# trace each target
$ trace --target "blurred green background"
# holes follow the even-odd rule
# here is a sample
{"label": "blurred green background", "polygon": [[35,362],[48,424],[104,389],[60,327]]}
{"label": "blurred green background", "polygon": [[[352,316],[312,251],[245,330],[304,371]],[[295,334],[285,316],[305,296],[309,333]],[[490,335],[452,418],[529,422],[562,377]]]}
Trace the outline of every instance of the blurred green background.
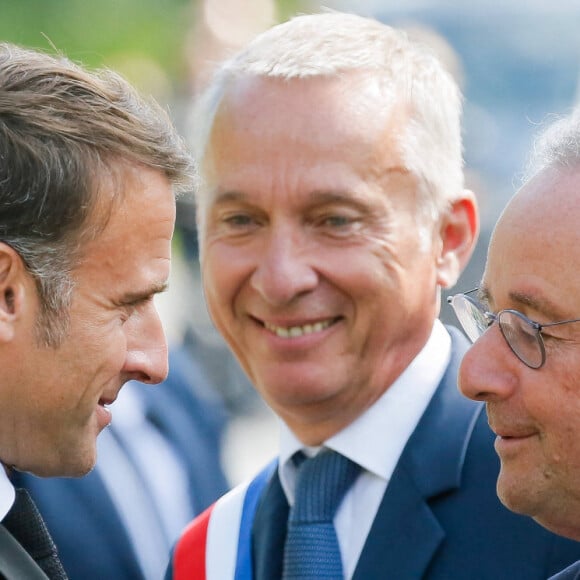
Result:
{"label": "blurred green background", "polygon": [[[161,98],[170,96],[167,92],[179,91],[191,79],[191,41],[193,32],[205,16],[204,10],[213,3],[200,0],[0,0],[0,40],[50,51],[58,50],[73,59],[91,67],[106,66],[120,71],[141,89],[149,90]],[[236,10],[245,10],[253,5],[264,13],[261,3],[268,8],[270,22],[283,20],[300,9],[304,3],[299,0],[277,0],[266,3],[241,0],[214,2],[213,13],[221,10],[224,16],[235,16]]]}
{"label": "blurred green background", "polygon": [[0,5],[0,38],[37,48],[50,48],[50,43],[71,57],[91,65],[109,64],[129,54],[147,54],[170,69],[176,75],[183,65],[181,55],[183,38],[187,31],[189,17],[192,11],[188,0],[100,0],[95,2],[63,0],[1,0]]}

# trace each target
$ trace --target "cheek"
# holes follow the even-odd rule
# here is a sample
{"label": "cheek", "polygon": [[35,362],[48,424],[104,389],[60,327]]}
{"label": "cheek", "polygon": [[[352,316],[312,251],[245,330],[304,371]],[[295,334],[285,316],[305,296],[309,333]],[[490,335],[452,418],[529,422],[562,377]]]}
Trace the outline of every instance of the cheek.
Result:
{"label": "cheek", "polygon": [[546,366],[540,370],[535,383],[529,385],[528,395],[524,400],[524,404],[528,413],[539,423],[547,452],[550,456],[550,462],[560,470],[580,470],[580,423],[578,419],[580,415],[580,387],[577,380],[579,369],[569,366],[561,365],[557,372],[550,372],[556,363],[556,357],[548,355]]}
{"label": "cheek", "polygon": [[580,424],[578,420],[580,413],[580,397],[576,396],[554,397],[544,403],[541,407],[550,422],[546,427],[549,438],[551,429],[553,432],[552,441],[554,460],[564,467],[576,470],[580,469]]}
{"label": "cheek", "polygon": [[232,304],[245,276],[240,267],[241,262],[233,252],[210,245],[206,250],[201,266],[201,270],[204,294],[209,312],[214,322],[226,315],[225,310],[231,310]]}
{"label": "cheek", "polygon": [[[562,416],[559,424],[553,425],[554,432],[548,439],[548,443],[546,447],[546,451],[548,455],[546,462],[548,466],[546,476],[554,479],[558,482],[558,486],[570,489],[580,497],[580,429],[575,424],[570,422],[570,417]],[[566,423],[568,427],[561,428]]]}
{"label": "cheek", "polygon": [[94,375],[100,373],[113,374],[121,371],[127,356],[129,336],[133,333],[129,321],[124,326],[120,320],[115,319],[99,326],[95,326],[77,337],[73,342],[74,355],[84,368],[85,379],[89,374]]}
{"label": "cheek", "polygon": [[[437,263],[436,248],[432,238],[432,234],[423,228],[417,228],[413,223],[405,223],[392,232],[377,237],[372,240],[373,252],[387,274],[393,277],[403,280],[408,284],[421,279],[435,280]],[[415,292],[426,287],[414,282]]]}
{"label": "cheek", "polygon": [[[556,425],[575,427],[577,420],[580,415],[580,382],[578,378],[580,374],[580,364],[576,362],[576,353],[565,353],[569,356],[559,356],[562,354],[551,348],[546,350],[546,363],[542,369],[533,372],[534,383],[530,384],[528,403],[534,406],[534,410]],[[578,430],[580,434],[580,425]]]}

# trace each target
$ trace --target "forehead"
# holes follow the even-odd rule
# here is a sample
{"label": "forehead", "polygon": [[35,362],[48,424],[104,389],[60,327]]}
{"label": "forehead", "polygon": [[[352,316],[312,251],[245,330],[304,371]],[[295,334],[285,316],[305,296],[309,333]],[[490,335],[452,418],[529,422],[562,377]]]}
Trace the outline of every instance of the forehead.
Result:
{"label": "forehead", "polygon": [[520,190],[506,208],[495,229],[490,245],[484,280],[496,299],[514,292],[540,294],[545,298],[576,310],[580,305],[580,271],[577,267],[580,258],[580,168],[551,168],[538,174]]}
{"label": "forehead", "polygon": [[381,82],[378,76],[359,72],[346,72],[338,76],[284,79],[251,76],[235,79],[230,82],[218,110],[218,118],[239,121],[248,129],[263,117],[268,116],[275,111],[280,114],[276,116],[281,125],[289,117],[301,128],[306,128],[314,122],[348,135],[349,125],[340,122],[342,116],[351,116],[353,121],[365,123],[368,130],[376,129],[377,123],[389,117],[389,110],[395,101],[394,89]]}
{"label": "forehead", "polygon": [[350,177],[355,181],[362,176],[367,180],[381,176],[388,169],[400,166],[399,143],[407,121],[405,112],[375,79],[353,74],[346,77],[284,80],[256,78],[237,80],[230,86],[216,115],[202,169],[208,189],[226,190],[251,187],[297,189],[302,181],[307,187],[342,188]]}
{"label": "forehead", "polygon": [[[133,282],[141,275],[145,278],[163,278],[166,274],[167,264],[175,220],[175,199],[171,185],[166,177],[161,172],[141,166],[131,166],[124,169],[115,180],[105,179],[101,184],[101,195],[109,201],[107,209],[107,220],[94,238],[84,244],[82,263],[76,274],[89,274],[93,279],[114,276],[119,282],[129,280]],[[119,196],[109,190],[113,188],[122,188]],[[111,198],[115,198],[114,203],[110,204]]]}

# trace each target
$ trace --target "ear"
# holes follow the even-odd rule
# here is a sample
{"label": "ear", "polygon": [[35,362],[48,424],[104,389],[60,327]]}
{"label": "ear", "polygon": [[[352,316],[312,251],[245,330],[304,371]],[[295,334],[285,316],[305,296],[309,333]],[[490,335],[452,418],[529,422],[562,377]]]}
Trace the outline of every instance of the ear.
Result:
{"label": "ear", "polygon": [[22,315],[24,308],[26,297],[26,289],[30,284],[29,277],[21,257],[12,247],[4,243],[0,242],[0,342],[9,342],[13,338],[15,331],[15,324]]}
{"label": "ear", "polygon": [[475,196],[471,191],[465,189],[460,197],[456,198],[442,221],[440,234],[442,243],[441,252],[437,260],[437,282],[441,287],[448,288],[453,286],[470,258],[475,246],[479,232],[479,219],[477,203]]}

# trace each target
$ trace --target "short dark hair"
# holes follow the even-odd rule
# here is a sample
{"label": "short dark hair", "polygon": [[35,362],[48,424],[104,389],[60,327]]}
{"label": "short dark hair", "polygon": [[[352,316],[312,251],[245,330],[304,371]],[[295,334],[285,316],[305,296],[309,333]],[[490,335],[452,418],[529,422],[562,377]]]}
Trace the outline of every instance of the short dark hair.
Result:
{"label": "short dark hair", "polygon": [[[151,99],[142,98],[121,76],[107,69],[89,71],[60,55],[55,55],[0,42],[0,240],[13,247],[20,255],[36,282],[41,304],[41,338],[45,344],[56,346],[65,328],[72,290],[71,272],[77,264],[84,236],[99,199],[99,177],[118,175],[125,165],[139,165],[157,170],[167,177],[176,193],[193,188],[194,172],[192,158],[165,111]],[[122,197],[122,191],[115,191],[115,196]]]}

